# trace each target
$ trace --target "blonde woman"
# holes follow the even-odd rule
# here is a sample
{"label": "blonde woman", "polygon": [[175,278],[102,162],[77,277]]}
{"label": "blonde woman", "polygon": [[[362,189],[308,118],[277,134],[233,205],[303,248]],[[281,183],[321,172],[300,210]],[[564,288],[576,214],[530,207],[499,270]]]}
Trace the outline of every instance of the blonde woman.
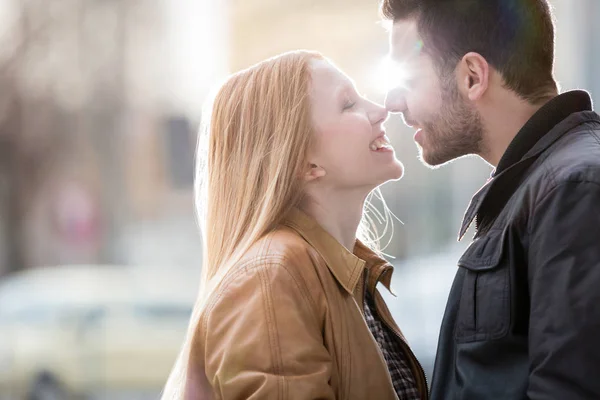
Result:
{"label": "blonde woman", "polygon": [[392,266],[379,255],[376,242],[368,239],[364,209],[367,196],[383,183],[401,178],[403,170],[381,126],[388,116],[387,110],[359,95],[350,79],[318,53],[299,51],[277,56],[231,76],[221,88],[214,101],[207,135],[200,138],[197,195],[204,247],[203,280],[186,342],[163,394],[163,400],[234,399],[410,399],[427,399],[426,377],[376,288],[379,281],[389,289]]}

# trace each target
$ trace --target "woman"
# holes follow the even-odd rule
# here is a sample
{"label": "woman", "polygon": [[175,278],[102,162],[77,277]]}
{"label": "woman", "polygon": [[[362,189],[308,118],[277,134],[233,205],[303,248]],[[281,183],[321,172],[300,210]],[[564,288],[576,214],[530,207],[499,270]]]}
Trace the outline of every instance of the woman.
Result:
{"label": "woman", "polygon": [[163,394],[163,399],[425,399],[427,395],[425,376],[375,286],[379,281],[389,288],[392,268],[377,252],[377,240],[368,240],[364,210],[366,197],[385,181],[399,179],[404,171],[386,137],[382,126],[388,111],[358,95],[351,80],[316,52],[296,51],[270,59],[231,76],[215,98],[205,145],[199,140],[198,205],[204,240],[203,284],[184,347]]}

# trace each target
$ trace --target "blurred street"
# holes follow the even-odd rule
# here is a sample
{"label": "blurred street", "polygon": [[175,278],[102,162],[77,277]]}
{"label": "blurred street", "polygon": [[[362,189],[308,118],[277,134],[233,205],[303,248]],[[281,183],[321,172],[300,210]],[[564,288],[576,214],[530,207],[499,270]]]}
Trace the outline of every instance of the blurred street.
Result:
{"label": "blurred street", "polygon": [[[284,51],[301,48],[320,51],[354,79],[358,88],[375,102],[384,102],[386,82],[380,68],[387,53],[388,35],[379,17],[375,0],[0,0],[0,400],[157,399],[180,348],[198,289],[203,250],[195,216],[193,187],[196,134],[208,94],[229,74]],[[420,164],[411,132],[396,115],[385,124],[389,137],[405,169],[405,178],[381,188],[388,205],[400,220],[385,251],[396,268],[392,285],[397,297],[381,291],[430,379],[440,324],[457,261],[471,238],[457,244],[458,227],[471,197],[485,182],[492,169],[478,158],[463,158],[442,169],[432,170]],[[553,0],[557,31],[555,74],[562,91],[584,87],[600,103],[600,24],[600,0]]]}

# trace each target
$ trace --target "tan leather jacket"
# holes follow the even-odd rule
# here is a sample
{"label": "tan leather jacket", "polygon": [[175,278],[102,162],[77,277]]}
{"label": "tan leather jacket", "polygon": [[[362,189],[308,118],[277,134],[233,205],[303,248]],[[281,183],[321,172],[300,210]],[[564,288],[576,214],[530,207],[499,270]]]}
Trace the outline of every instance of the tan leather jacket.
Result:
{"label": "tan leather jacket", "polygon": [[310,399],[378,400],[397,399],[384,358],[365,321],[362,307],[365,289],[373,293],[378,315],[396,334],[408,357],[423,399],[427,399],[427,387],[424,374],[376,288],[376,283],[381,282],[389,289],[393,267],[358,241],[353,254],[348,251],[307,215],[295,208],[283,227],[270,234],[254,246],[237,266],[226,275],[219,287],[210,297],[201,315],[191,353],[190,368],[205,372],[189,376],[199,378],[189,385],[186,399]]}

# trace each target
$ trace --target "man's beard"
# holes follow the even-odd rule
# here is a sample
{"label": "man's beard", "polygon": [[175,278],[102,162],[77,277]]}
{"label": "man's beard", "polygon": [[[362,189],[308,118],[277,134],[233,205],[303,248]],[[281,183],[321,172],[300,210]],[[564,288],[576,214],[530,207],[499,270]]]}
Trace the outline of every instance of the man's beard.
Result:
{"label": "man's beard", "polygon": [[463,156],[473,154],[478,154],[482,152],[484,128],[479,113],[467,103],[456,87],[456,83],[453,79],[442,86],[442,105],[439,113],[430,120],[422,122],[423,136],[423,142],[419,148],[420,158],[423,163],[432,167],[436,167]]}

